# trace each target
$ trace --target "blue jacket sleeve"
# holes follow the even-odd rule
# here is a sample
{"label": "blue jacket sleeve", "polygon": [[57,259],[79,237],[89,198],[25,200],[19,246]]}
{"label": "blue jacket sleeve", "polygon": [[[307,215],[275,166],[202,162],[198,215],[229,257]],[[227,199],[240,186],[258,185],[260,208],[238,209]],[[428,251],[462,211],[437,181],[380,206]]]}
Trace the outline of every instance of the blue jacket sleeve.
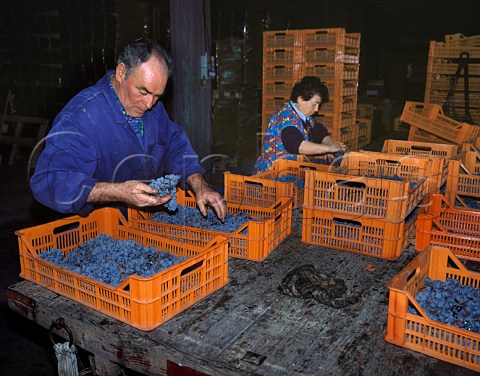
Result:
{"label": "blue jacket sleeve", "polygon": [[33,195],[37,201],[59,212],[66,213],[76,213],[84,216],[93,210],[93,206],[86,203],[87,197],[97,181],[93,176],[97,162],[96,148],[93,141],[72,122],[67,116],[58,121],[54,129],[48,134],[44,151],[40,155],[35,171],[30,181]]}

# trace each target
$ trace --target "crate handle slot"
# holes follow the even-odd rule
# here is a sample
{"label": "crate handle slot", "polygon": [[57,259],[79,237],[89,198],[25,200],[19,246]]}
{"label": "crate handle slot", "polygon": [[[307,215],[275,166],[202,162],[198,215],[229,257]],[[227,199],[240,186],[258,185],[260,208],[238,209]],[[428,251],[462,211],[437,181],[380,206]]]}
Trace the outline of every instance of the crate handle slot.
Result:
{"label": "crate handle slot", "polygon": [[316,31],[315,34],[318,35],[325,35],[329,33],[326,31],[320,30],[322,31]]}
{"label": "crate handle slot", "polygon": [[362,189],[366,189],[366,184],[361,182],[355,181],[341,180],[337,180],[336,183],[337,186],[344,187],[349,187]]}
{"label": "crate handle slot", "polygon": [[285,36],[287,35],[286,32],[275,32],[274,35],[277,36]]}
{"label": "crate handle slot", "polygon": [[265,186],[260,182],[257,182],[249,180],[245,180],[245,184],[248,184],[255,187],[261,187]]}
{"label": "crate handle slot", "polygon": [[388,164],[400,164],[400,162],[399,161],[383,159],[378,159],[377,161],[376,159],[376,164],[381,164],[382,162]]}
{"label": "crate handle slot", "polygon": [[77,229],[80,225],[80,223],[79,221],[75,221],[75,222],[68,223],[63,225],[61,225],[53,229],[53,234],[55,235],[63,233]]}
{"label": "crate handle slot", "polygon": [[187,267],[181,271],[180,276],[183,276],[201,267],[202,267],[204,260],[201,260],[196,263]]}
{"label": "crate handle slot", "polygon": [[361,227],[362,225],[360,222],[346,219],[334,217],[333,220],[334,223],[337,224],[348,226],[357,227]]}
{"label": "crate handle slot", "polygon": [[407,282],[408,282],[414,277],[417,275],[420,269],[418,266],[417,268],[416,268],[409,273],[406,278]]}
{"label": "crate handle slot", "polygon": [[411,148],[412,150],[423,151],[432,151],[432,147],[428,146],[414,145],[412,145]]}

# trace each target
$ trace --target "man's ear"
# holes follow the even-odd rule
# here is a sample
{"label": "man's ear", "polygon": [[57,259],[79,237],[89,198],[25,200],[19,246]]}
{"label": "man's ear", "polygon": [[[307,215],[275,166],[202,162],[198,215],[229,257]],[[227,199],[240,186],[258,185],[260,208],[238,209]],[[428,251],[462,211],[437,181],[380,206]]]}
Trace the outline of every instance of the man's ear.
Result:
{"label": "man's ear", "polygon": [[116,80],[120,83],[126,80],[126,68],[124,63],[122,62],[117,65],[116,70],[115,76]]}

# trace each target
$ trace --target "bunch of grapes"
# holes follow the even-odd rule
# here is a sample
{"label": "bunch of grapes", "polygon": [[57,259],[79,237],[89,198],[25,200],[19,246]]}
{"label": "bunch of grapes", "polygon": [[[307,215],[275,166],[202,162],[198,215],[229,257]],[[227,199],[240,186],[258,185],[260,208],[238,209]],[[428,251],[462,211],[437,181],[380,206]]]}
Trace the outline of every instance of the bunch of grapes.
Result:
{"label": "bunch of grapes", "polygon": [[150,185],[158,190],[160,196],[162,197],[166,195],[171,195],[172,199],[170,200],[164,205],[168,210],[173,211],[177,209],[178,205],[176,198],[176,191],[177,191],[176,187],[178,183],[180,176],[178,175],[171,174],[152,180]]}
{"label": "bunch of grapes", "polygon": [[240,227],[250,220],[247,214],[242,212],[237,215],[234,215],[227,212],[227,214],[224,222],[221,222],[213,211],[209,210],[205,218],[196,208],[191,208],[187,206],[178,205],[178,209],[175,213],[169,212],[157,212],[152,219],[161,222],[170,224],[186,226],[199,228],[233,233]]}
{"label": "bunch of grapes", "polygon": [[[423,290],[417,293],[415,297],[416,300],[431,319],[447,324],[475,332],[480,333],[480,289],[470,286],[463,286],[458,280],[451,278],[447,278],[445,282],[425,278],[425,286]],[[414,307],[409,307],[409,313],[414,314],[418,314]]]}
{"label": "bunch of grapes", "polygon": [[75,249],[70,252],[66,258],[60,250],[53,248],[48,251],[40,253],[38,257],[54,263],[59,266],[85,276],[116,287],[119,285],[131,275],[137,275],[141,277],[149,277],[186,259],[186,257],[176,256],[165,250],[159,251],[152,247],[144,247],[143,245],[132,240],[122,240],[116,239],[103,233],[81,244]]}

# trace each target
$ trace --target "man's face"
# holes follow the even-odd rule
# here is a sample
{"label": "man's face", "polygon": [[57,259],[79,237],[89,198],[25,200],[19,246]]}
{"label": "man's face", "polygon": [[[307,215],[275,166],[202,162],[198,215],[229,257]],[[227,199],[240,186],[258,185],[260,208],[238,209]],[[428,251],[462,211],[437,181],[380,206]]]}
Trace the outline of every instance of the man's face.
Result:
{"label": "man's face", "polygon": [[135,68],[126,75],[125,65],[121,62],[116,69],[114,86],[117,94],[128,115],[135,117],[139,117],[143,116],[145,112],[154,106],[164,92],[168,81],[168,69],[166,64],[161,60],[156,57],[151,57],[150,59]]}

